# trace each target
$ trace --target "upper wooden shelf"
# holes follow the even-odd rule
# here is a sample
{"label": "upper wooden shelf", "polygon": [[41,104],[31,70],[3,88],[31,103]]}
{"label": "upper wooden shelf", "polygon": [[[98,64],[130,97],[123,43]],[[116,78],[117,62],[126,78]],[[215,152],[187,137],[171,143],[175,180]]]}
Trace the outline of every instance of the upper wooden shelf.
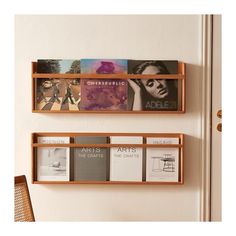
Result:
{"label": "upper wooden shelf", "polygon": [[[76,74],[64,73],[66,74],[41,73],[37,73],[37,62],[32,62],[32,75],[31,73],[32,81],[32,113],[66,113],[107,114],[107,113],[112,114],[180,114],[186,112],[186,64],[182,62],[178,62],[178,74],[158,74],[154,75],[144,74],[86,74],[80,73]],[[62,105],[62,102],[65,97],[66,84],[71,83],[66,80],[74,80],[76,79],[122,79],[126,80],[131,79],[155,79],[178,80],[177,95],[177,99],[170,101],[166,101],[172,103],[176,102],[175,108],[168,108],[172,106],[166,104],[160,106],[169,106],[166,108],[159,108],[159,103],[155,105],[154,104],[155,108],[149,109],[136,110],[131,108],[128,100],[127,110],[121,109],[112,109],[108,108],[102,109],[84,109],[80,107],[76,103],[75,105],[71,104],[67,96],[67,105]],[[47,102],[42,101],[38,101],[39,94],[38,94],[40,90],[39,86],[40,82],[37,82],[41,79],[58,80],[62,79],[66,82],[62,82],[65,84],[61,88],[63,91],[60,92],[60,103],[55,100],[52,103],[53,97],[47,91],[48,97],[46,94],[47,99],[43,99]],[[128,89],[127,99],[130,99],[129,95],[130,91]]]}

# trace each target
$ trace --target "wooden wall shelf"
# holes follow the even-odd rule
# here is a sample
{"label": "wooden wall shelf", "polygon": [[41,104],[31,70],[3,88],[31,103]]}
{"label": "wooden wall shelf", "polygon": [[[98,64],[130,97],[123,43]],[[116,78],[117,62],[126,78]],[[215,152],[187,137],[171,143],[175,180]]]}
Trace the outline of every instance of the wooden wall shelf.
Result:
{"label": "wooden wall shelf", "polygon": [[[32,183],[35,184],[121,184],[144,185],[156,185],[160,184],[163,185],[169,185],[171,184],[176,185],[184,183],[184,135],[179,133],[48,133],[42,132],[44,133],[32,133],[32,141],[31,145],[32,149]],[[52,148],[63,148],[63,147],[70,150],[70,163],[72,163],[74,163],[74,159],[77,158],[74,152],[77,148],[90,148],[94,149],[99,148],[105,148],[109,150],[107,157],[109,161],[108,162],[109,164],[114,156],[111,155],[111,148],[142,148],[142,172],[141,170],[142,179],[138,181],[132,180],[121,180],[123,181],[115,180],[110,180],[111,174],[109,169],[109,175],[107,180],[99,180],[94,179],[90,180],[76,180],[70,175],[69,180],[52,180],[38,179],[39,173],[40,172],[38,164],[39,163],[38,158],[43,158],[42,156],[38,156],[38,151],[40,148],[46,150]],[[157,150],[163,150],[167,152],[173,149],[178,154],[174,156],[176,165],[174,168],[176,168],[176,179],[169,179],[159,180],[155,181],[155,179],[147,180],[147,174],[149,170],[147,167],[147,162],[151,163],[150,162],[150,155],[147,154],[147,150],[152,150],[156,151]],[[81,144],[79,143],[75,143],[75,137],[108,137],[108,143],[104,144],[99,144],[87,143]],[[114,136],[126,138],[127,137],[137,137],[137,136],[142,138],[142,144],[134,144],[126,143],[122,144],[118,143],[119,144],[110,143],[110,137]],[[146,142],[147,138],[167,138],[170,140],[173,138],[179,142],[175,144],[167,143],[169,144],[147,144]],[[53,138],[58,137],[68,137],[70,143],[40,143],[39,139],[43,137],[49,137]],[[71,164],[69,170],[74,169],[74,166]],[[159,152],[158,155],[162,155]]]}
{"label": "wooden wall shelf", "polygon": [[[185,113],[186,109],[186,68],[186,64],[182,62],[179,62],[178,67],[178,74],[159,74],[155,75],[139,74],[82,74],[68,74],[70,73],[63,74],[59,74],[37,73],[37,62],[32,62],[32,112],[35,113],[83,113],[90,114],[88,113],[95,114],[93,113],[100,114],[107,114],[105,113],[114,114],[178,114]],[[98,79],[127,79],[125,80],[132,79],[164,79],[171,80],[173,79],[178,80],[178,101],[179,105],[178,106],[178,110],[152,110],[148,111],[144,110],[139,111],[133,110],[84,110],[72,109],[66,110],[60,109],[48,110],[38,109],[36,101],[37,95],[36,88],[37,84],[36,81],[43,78],[54,79]]]}

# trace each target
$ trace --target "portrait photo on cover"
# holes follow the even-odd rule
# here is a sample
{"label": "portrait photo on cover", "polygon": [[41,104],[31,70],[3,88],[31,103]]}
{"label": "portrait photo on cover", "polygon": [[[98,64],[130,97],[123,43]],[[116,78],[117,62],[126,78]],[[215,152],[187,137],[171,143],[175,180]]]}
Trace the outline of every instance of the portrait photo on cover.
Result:
{"label": "portrait photo on cover", "polygon": [[[169,110],[178,110],[178,79],[128,79],[129,85],[129,109],[138,111],[142,110],[146,111]],[[171,61],[149,60],[128,60],[128,73],[131,74],[178,74],[178,61]]]}

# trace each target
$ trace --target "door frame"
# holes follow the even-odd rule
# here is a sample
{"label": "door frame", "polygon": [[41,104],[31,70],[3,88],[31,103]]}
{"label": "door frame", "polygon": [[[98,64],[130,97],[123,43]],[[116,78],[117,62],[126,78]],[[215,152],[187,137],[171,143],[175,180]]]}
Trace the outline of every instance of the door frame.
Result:
{"label": "door frame", "polygon": [[[213,50],[215,50],[213,46],[213,15],[203,15],[202,18],[202,77],[201,84],[200,88],[202,88],[201,115],[201,123],[202,121],[201,130],[201,171],[200,207],[200,221],[211,221],[214,217],[211,215],[214,204],[221,204],[220,200],[220,196],[217,196],[217,202],[212,203],[213,194],[220,194],[215,192],[214,187],[220,184],[215,181],[220,181],[212,178],[212,171],[217,171],[217,173],[213,173],[221,176],[221,166],[213,169],[214,162],[212,154],[212,114],[212,105],[212,89],[214,68],[213,65]],[[214,208],[214,211],[220,218],[221,212],[216,212],[217,211],[221,211],[221,207],[218,209]],[[220,25],[216,26],[220,28]]]}
{"label": "door frame", "polygon": [[202,88],[201,112],[201,148],[201,172],[200,176],[201,180],[200,197],[200,221],[210,221],[211,203],[211,102],[212,102],[211,98],[212,90],[211,92],[212,80],[212,31],[213,15],[203,15],[202,18],[202,76],[201,84],[200,88]]}

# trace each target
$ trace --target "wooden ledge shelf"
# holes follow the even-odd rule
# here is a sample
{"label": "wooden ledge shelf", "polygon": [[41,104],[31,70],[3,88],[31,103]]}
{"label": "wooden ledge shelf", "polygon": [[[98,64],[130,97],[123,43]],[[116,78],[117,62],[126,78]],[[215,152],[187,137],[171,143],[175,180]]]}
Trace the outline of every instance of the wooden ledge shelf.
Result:
{"label": "wooden ledge shelf", "polygon": [[[142,74],[88,74],[82,73],[76,74],[64,73],[66,74],[42,73],[37,73],[37,62],[32,62],[32,71],[31,75],[32,81],[32,113],[56,113],[54,114],[62,113],[66,114],[70,113],[91,114],[150,114],[182,114],[186,112],[186,103],[185,99],[186,95],[186,64],[182,62],[179,62],[178,67],[178,74],[158,74],[154,75]],[[174,80],[178,80],[178,99],[176,99],[178,108],[172,109],[167,108],[165,109],[163,108],[159,110],[156,108],[152,110],[133,110],[127,106],[127,110],[114,110],[110,109],[86,110],[84,109],[80,110],[80,105],[76,107],[66,108],[62,108],[62,104],[48,105],[46,99],[46,103],[38,104],[40,103],[37,97],[38,96],[37,87],[38,81],[41,79],[53,79],[62,80],[66,79],[70,80],[77,79],[121,79],[125,80],[134,79],[159,79]],[[53,97],[49,96],[49,100]],[[43,106],[47,105],[46,107]]]}
{"label": "wooden ledge shelf", "polygon": [[[39,133],[32,133],[32,139],[31,143],[32,153],[32,183],[35,184],[101,184],[124,185],[171,185],[169,184],[180,185],[184,183],[184,134],[178,133],[93,133],[95,132],[87,133],[83,133],[67,132],[63,133],[57,132],[41,132]],[[100,149],[107,150],[105,157],[107,160],[109,172],[106,180],[96,180],[98,179],[90,180],[74,179],[75,166],[73,166],[76,158],[78,158],[76,153],[78,149],[82,150],[88,148],[88,153],[94,153],[94,150]],[[111,172],[111,165],[110,167],[111,158],[114,158],[114,154],[110,154],[112,149],[117,149],[119,148],[128,152],[124,155],[130,155],[130,150],[137,149],[141,149],[142,169],[140,173],[142,177],[142,181],[129,181],[131,180],[124,181],[119,179],[118,181],[110,180]],[[74,169],[68,179],[58,180],[50,179],[38,179],[40,169],[39,158],[45,158],[39,154],[39,150],[52,150],[61,149],[64,148],[69,150],[70,167],[66,167],[70,170]],[[156,181],[147,179],[148,173],[147,163],[150,162],[151,155],[157,156],[154,158],[160,158],[168,162],[168,158],[172,152],[172,161],[177,164],[172,168],[177,172],[178,179],[171,181],[168,179]],[[125,143],[112,143],[112,138],[119,137],[119,140],[127,140],[130,138],[139,138],[143,142],[139,144]],[[79,143],[78,138],[81,140],[88,140],[88,138],[106,138],[107,142],[102,144],[96,143]],[[50,143],[54,140],[63,139],[64,137],[70,143]],[[158,144],[154,143],[147,143],[150,139],[162,142]],[[48,137],[49,143],[45,143]],[[173,164],[170,162],[168,168]],[[169,143],[173,141],[176,143]],[[159,151],[155,154],[158,149]],[[154,164],[154,159],[152,160]],[[162,154],[163,152],[167,153]]]}

